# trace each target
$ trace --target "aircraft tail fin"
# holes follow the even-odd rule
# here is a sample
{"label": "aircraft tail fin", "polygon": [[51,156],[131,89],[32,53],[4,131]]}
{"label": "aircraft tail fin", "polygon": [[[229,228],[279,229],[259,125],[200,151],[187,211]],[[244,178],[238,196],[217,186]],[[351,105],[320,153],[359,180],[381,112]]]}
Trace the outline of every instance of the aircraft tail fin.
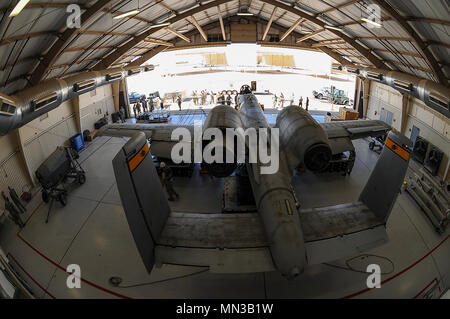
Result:
{"label": "aircraft tail fin", "polygon": [[407,138],[404,135],[391,131],[388,136],[384,147],[374,169],[371,174],[368,181],[358,199],[365,204],[380,220],[386,222],[390,214],[404,180],[408,166],[413,143]]}
{"label": "aircraft tail fin", "polygon": [[145,134],[141,132],[135,135],[126,143],[113,160],[113,166],[119,192],[128,223],[137,247],[146,268],[150,274],[155,262],[154,250],[162,231],[171,212],[169,205],[153,162],[148,143]]}

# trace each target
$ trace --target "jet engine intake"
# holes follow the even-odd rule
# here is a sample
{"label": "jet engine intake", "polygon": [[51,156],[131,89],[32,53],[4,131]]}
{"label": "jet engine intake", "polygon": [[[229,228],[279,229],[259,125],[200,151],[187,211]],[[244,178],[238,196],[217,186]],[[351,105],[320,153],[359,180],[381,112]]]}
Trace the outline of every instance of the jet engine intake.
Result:
{"label": "jet engine intake", "polygon": [[289,153],[290,168],[294,169],[303,164],[308,169],[314,172],[323,170],[328,166],[332,156],[332,152],[328,142],[328,138],[325,132],[322,128],[307,111],[297,106],[289,106],[279,113],[275,127],[280,129],[280,145]]}
{"label": "jet engine intake", "polygon": [[[239,113],[233,108],[223,105],[218,105],[210,111],[205,121],[203,128],[203,138],[208,135],[208,129],[214,128],[219,129],[222,133],[222,138],[220,139],[215,138],[210,140],[203,140],[203,150],[210,154],[215,155],[217,150],[221,149],[222,152],[219,160],[207,163],[204,158],[203,166],[212,175],[219,178],[230,176],[234,172],[237,167],[237,136],[234,140],[234,147],[227,145],[226,129],[234,129],[243,128],[243,126]],[[226,160],[228,158],[234,158],[232,162]]]}

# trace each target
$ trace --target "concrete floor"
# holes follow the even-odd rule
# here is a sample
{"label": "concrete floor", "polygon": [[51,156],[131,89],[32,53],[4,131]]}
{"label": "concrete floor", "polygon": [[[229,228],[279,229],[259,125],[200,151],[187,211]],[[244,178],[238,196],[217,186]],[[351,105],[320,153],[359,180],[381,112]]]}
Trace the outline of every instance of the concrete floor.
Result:
{"label": "concrete floor", "polygon": [[[277,273],[235,274],[212,274],[204,268],[174,265],[164,265],[160,268],[155,267],[151,275],[147,273],[138,253],[123,210],[116,185],[111,161],[127,140],[120,138],[98,137],[81,154],[81,162],[88,175],[86,184],[73,190],[69,195],[67,207],[56,204],[51,214],[49,224],[45,223],[48,206],[42,203],[39,192],[28,206],[28,212],[22,217],[28,221],[26,226],[21,232],[9,219],[0,231],[0,245],[10,258],[11,262],[38,298],[313,298],[317,297],[334,298],[349,296],[367,298],[395,298],[401,296],[411,298],[431,287],[435,281],[442,294],[450,284],[450,231],[443,235],[437,235],[411,198],[405,192],[399,196],[387,226],[390,242],[370,251],[370,256],[361,256],[351,261],[352,269],[365,270],[367,263],[379,263],[386,272],[382,277],[386,282],[381,289],[365,291],[367,274],[345,269],[345,261],[337,261],[330,265],[320,265],[307,268],[304,274],[296,281],[287,281]],[[355,201],[375,164],[379,155],[368,150],[368,142],[364,140],[355,141],[358,157],[351,177],[305,173],[296,174],[292,181],[303,208],[319,207]],[[223,181],[202,175],[197,171],[192,178],[176,178],[175,186],[181,197],[180,202],[169,202],[174,212],[217,213],[221,211]],[[80,264],[83,281],[80,289],[70,289],[66,287],[67,274],[64,269],[71,264]],[[124,286],[139,285],[127,288],[112,287],[108,281],[113,276],[122,278]]]}

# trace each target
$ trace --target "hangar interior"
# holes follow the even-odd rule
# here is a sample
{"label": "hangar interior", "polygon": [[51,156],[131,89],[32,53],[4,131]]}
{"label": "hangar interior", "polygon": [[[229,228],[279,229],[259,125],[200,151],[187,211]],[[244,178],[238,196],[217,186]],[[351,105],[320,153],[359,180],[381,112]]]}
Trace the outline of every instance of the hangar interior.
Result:
{"label": "hangar interior", "polygon": [[[9,273],[25,296],[37,298],[407,298],[441,298],[450,287],[450,230],[446,227],[450,214],[447,210],[440,232],[403,185],[386,225],[388,241],[377,247],[360,250],[359,254],[308,266],[299,277],[291,281],[255,260],[255,272],[235,260],[232,267],[220,266],[230,259],[218,252],[214,257],[214,266],[192,262],[180,263],[157,260],[150,275],[142,261],[126,219],[115,176],[112,161],[128,141],[129,137],[99,136],[87,142],[78,159],[86,174],[86,182],[69,192],[66,206],[55,203],[45,224],[49,204],[43,202],[36,172],[58,146],[70,144],[70,138],[86,130],[94,131],[95,122],[105,117],[112,123],[111,116],[123,107],[130,109],[127,78],[154,70],[146,61],[164,51],[227,46],[233,43],[253,43],[261,46],[323,52],[334,59],[333,72],[355,75],[356,81],[353,109],[361,120],[382,120],[394,131],[426,146],[425,163],[433,152],[438,158],[430,182],[448,199],[450,178],[450,6],[446,0],[183,0],[159,0],[29,1],[16,16],[10,16],[20,0],[8,0],[1,3],[0,34],[0,190],[8,194],[11,186],[19,195],[32,194],[22,215],[26,227],[19,229],[4,208],[6,202],[0,197],[0,245],[3,260],[14,271]],[[294,174],[291,183],[303,210],[354,202],[376,167],[380,154],[369,149],[370,138],[353,140],[356,156],[352,173],[347,176],[299,171]],[[196,167],[191,177],[175,177],[174,185],[180,195],[180,201],[168,202],[172,212],[187,214],[222,214],[224,179],[202,174],[200,167]],[[382,289],[366,289],[367,264],[382,265]],[[174,125],[193,124],[194,119],[206,120],[207,112],[173,111]],[[67,288],[66,266],[80,264],[82,283],[80,289]],[[427,166],[411,159],[405,181],[423,173]],[[77,9],[69,6],[74,4],[80,9],[80,20],[76,18]],[[176,253],[189,260],[189,252]]]}

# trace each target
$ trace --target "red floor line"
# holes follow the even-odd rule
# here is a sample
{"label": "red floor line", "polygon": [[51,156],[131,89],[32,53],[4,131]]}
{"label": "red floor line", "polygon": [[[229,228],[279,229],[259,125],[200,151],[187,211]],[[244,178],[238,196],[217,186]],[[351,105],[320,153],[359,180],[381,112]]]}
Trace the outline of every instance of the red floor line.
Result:
{"label": "red floor line", "polygon": [[36,280],[27,272],[17,260],[10,252],[9,254],[8,252],[7,257],[10,257],[18,266],[35,284],[49,296],[53,299],[56,299],[56,297],[55,297],[50,293]]}
{"label": "red floor line", "polygon": [[33,195],[32,193],[32,199],[35,195],[36,197],[36,194],[42,190],[42,187],[41,186],[39,187],[38,188],[34,193]]}
{"label": "red floor line", "polygon": [[[39,255],[60,270],[66,273],[66,269],[61,266],[46,256],[33,246],[21,236],[19,231],[17,234],[18,238],[22,240],[22,241]],[[115,292],[107,289],[96,284],[86,279],[80,278],[83,282],[97,289],[102,291],[120,298],[127,299],[132,299],[132,298]],[[16,262],[19,266],[33,281],[50,296],[55,299],[57,299],[49,293],[30,275],[20,265],[16,260]],[[96,149],[85,159],[80,163],[83,163],[101,148],[112,139],[112,137],[106,141],[100,146]],[[28,218],[26,222],[27,223],[43,203],[42,200],[39,204]],[[15,258],[10,254],[10,255],[15,261]]]}
{"label": "red floor line", "polygon": [[[37,249],[34,247],[19,234],[17,236],[28,246],[33,250],[39,255],[53,265],[62,271],[66,273],[66,269],[61,266],[46,256]],[[88,280],[81,278],[80,278],[82,281],[91,286],[97,289],[117,297],[124,299],[133,299],[133,298],[120,294],[100,286]]]}
{"label": "red floor line", "polygon": [[[398,273],[389,278],[385,279],[381,284],[383,285],[407,272],[432,254],[435,251],[445,243],[450,237],[450,235],[448,235],[445,239],[441,241],[441,242],[425,255],[421,258],[409,266]],[[342,299],[349,299],[365,293],[375,288],[367,288],[352,294],[346,296],[341,298]]]}
{"label": "red floor line", "polygon": [[[85,159],[80,163],[83,163],[91,156],[107,143],[112,139],[112,137],[109,139],[99,147],[95,150]],[[41,201],[37,207],[28,218],[25,223],[26,225],[31,218],[37,210],[43,203],[43,201]],[[43,188],[41,187],[37,188],[39,189],[31,196],[33,197]],[[19,232],[20,234],[20,231]]]}
{"label": "red floor line", "polygon": [[40,202],[34,210],[30,215],[25,222],[26,225],[31,218],[37,211],[43,203],[43,201],[40,201]]}
{"label": "red floor line", "polygon": [[439,282],[437,278],[434,278],[430,283],[417,294],[413,297],[413,299],[417,299],[417,297],[418,297],[427,289],[435,282],[438,284],[439,284]]}

